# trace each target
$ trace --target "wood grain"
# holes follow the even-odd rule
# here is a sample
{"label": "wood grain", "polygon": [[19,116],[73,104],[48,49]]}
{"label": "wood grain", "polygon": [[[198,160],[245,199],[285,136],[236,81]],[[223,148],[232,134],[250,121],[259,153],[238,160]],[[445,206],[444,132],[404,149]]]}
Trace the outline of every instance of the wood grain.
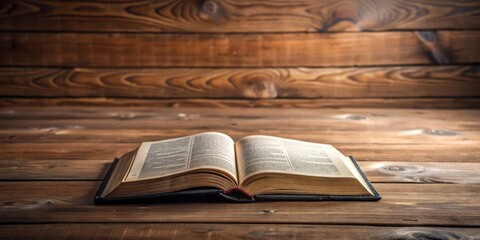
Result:
{"label": "wood grain", "polygon": [[0,157],[3,160],[47,160],[51,159],[66,160],[109,160],[134,148],[142,141],[159,140],[208,131],[220,131],[230,134],[235,139],[254,134],[264,134],[333,144],[345,154],[352,155],[361,160],[385,161],[476,162],[480,157],[478,146],[480,126],[478,122],[479,114],[478,110],[421,110],[399,109],[292,109],[281,110],[272,108],[257,109],[187,108],[152,108],[144,107],[126,109],[122,107],[54,107],[32,108],[0,108],[0,130],[3,153]]}
{"label": "wood grain", "polygon": [[300,131],[401,131],[400,135],[408,136],[422,134],[437,135],[446,137],[459,135],[464,131],[480,131],[480,126],[478,122],[479,112],[475,110],[444,110],[370,109],[290,109],[283,111],[271,108],[259,109],[226,109],[180,108],[138,109],[131,111],[120,108],[80,108],[53,107],[42,110],[31,108],[11,109],[5,108],[1,109],[0,130],[27,128],[33,130],[51,131],[57,129],[65,130],[78,129],[133,129],[138,130],[142,129],[171,130],[180,129],[192,131],[232,131],[232,130],[261,133],[281,130],[289,132]]}
{"label": "wood grain", "polygon": [[378,202],[319,202],[310,202],[303,204],[296,202],[262,202],[250,204],[237,204],[233,208],[231,203],[210,204],[212,203],[129,205],[111,205],[103,206],[93,205],[93,197],[100,182],[47,182],[0,182],[0,210],[2,214],[1,223],[24,223],[35,222],[39,223],[98,222],[149,222],[244,223],[280,223],[299,224],[303,223],[316,224],[336,224],[393,225],[402,226],[423,225],[438,226],[442,225],[480,227],[480,185],[466,184],[386,184],[378,183],[374,185],[384,198]]}
{"label": "wood grain", "polygon": [[436,1],[432,0],[417,1],[413,0],[365,0],[361,1],[335,0],[268,1],[252,0],[239,2],[232,0],[204,1],[183,1],[179,0],[159,1],[148,0],[136,1],[67,1],[15,0],[17,1],[3,1],[0,10],[0,30],[68,31],[148,32],[298,32],[384,30],[431,29],[479,29],[480,4],[474,0],[465,1],[453,0]]}
{"label": "wood grain", "polygon": [[387,98],[408,97],[480,97],[480,66],[465,66],[391,67],[363,68],[262,68],[258,69],[244,68],[234,68],[220,69],[208,68],[126,69],[68,68],[0,68],[0,95],[20,97],[121,97],[144,98],[254,98],[258,99],[269,98],[372,98],[383,97]]}
{"label": "wood grain", "polygon": [[156,223],[123,223],[87,224],[74,224],[0,225],[0,231],[5,239],[63,239],[159,239],[201,239],[208,236],[214,239],[291,239],[345,239],[357,236],[370,239],[413,239],[419,238],[432,239],[474,239],[480,237],[480,229],[476,228],[410,227],[390,227],[323,225],[298,225],[276,224],[210,224]]}
{"label": "wood grain", "polygon": [[[0,108],[0,235],[5,238],[60,237],[64,238],[99,237],[192,237],[208,235],[229,238],[280,238],[284,236],[296,236],[300,239],[326,235],[330,239],[358,236],[401,238],[458,238],[477,237],[480,225],[480,198],[479,148],[480,138],[478,120],[479,110],[455,110],[360,108],[323,109],[269,108],[159,108],[154,105],[158,100],[103,100],[109,107],[68,105],[68,99],[54,99],[35,104],[44,107],[31,107],[36,98],[20,101],[4,99],[10,106]],[[223,130],[237,139],[250,134],[266,134],[332,143],[343,152],[357,157],[362,168],[384,198],[378,202],[281,202],[242,204],[218,204],[196,203],[110,205],[101,206],[93,205],[93,196],[113,157],[135,148],[140,141],[164,139],[209,130]],[[99,99],[78,99],[91,105]]]}
{"label": "wood grain", "polygon": [[[480,184],[480,163],[476,162],[472,163],[466,163],[458,162],[454,163],[446,162],[394,162],[358,161],[359,165],[372,183],[445,183],[468,184]],[[113,160],[112,159],[102,160],[90,160],[92,159],[72,160],[50,159],[46,160],[36,159],[27,159],[25,160],[0,160],[0,181],[49,180],[61,181],[68,180],[103,180],[104,177]]]}
{"label": "wood grain", "polygon": [[[0,3],[0,239],[6,239],[164,239],[208,238],[241,239],[342,239],[356,237],[379,239],[480,239],[480,103],[480,0],[301,0],[295,1],[273,0],[171,0],[109,1],[6,0]],[[378,202],[278,202],[243,204],[180,203],[160,204],[93,205],[93,197],[114,157],[133,149],[140,143],[189,135],[207,131],[222,131],[236,140],[248,135],[263,134],[331,144],[347,155],[355,156],[363,170],[384,198]]]}
{"label": "wood grain", "polygon": [[[360,161],[402,161],[425,162],[469,162],[474,163],[479,161],[480,157],[480,152],[477,142],[471,143],[460,143],[454,144],[358,144],[354,143],[350,144],[346,143],[333,144],[338,150],[347,155],[351,155],[355,157]],[[139,143],[116,144],[110,143],[12,143],[8,144],[2,143],[0,147],[3,151],[0,160],[10,161],[25,160],[41,160],[48,159],[68,161],[71,160],[108,160],[112,161],[114,157],[118,157],[125,153],[138,147]]]}
{"label": "wood grain", "polygon": [[[364,120],[385,120],[383,119],[400,120],[403,118],[414,118],[418,120],[437,120],[437,122],[445,122],[446,118],[450,118],[453,122],[464,121],[472,121],[477,119],[480,113],[475,109],[450,109],[446,110],[424,109],[399,109],[379,108],[375,109],[369,108],[365,109],[359,108],[337,108],[315,109],[289,108],[284,109],[270,108],[264,108],[258,109],[254,108],[190,108],[163,108],[141,107],[127,107],[118,106],[108,107],[90,106],[86,107],[76,106],[54,106],[50,107],[8,107],[0,108],[0,112],[1,120],[15,119],[20,120],[36,119],[41,120],[55,120],[59,121],[64,120],[87,119],[136,120],[166,120],[171,119],[175,120],[184,119],[182,120],[197,121],[219,119],[226,121],[229,119],[244,119],[245,121],[259,119],[268,119],[287,120],[301,115],[304,120],[319,119],[325,120],[340,119],[351,121],[356,121],[360,123]],[[241,109],[241,114],[238,113],[239,109]]]}
{"label": "wood grain", "polygon": [[280,108],[287,109],[291,108],[310,109],[320,108],[320,109],[343,108],[388,108],[433,109],[476,109],[480,108],[480,98],[352,98],[339,99],[335,98],[311,99],[257,99],[253,100],[245,99],[179,99],[175,98],[163,99],[114,98],[104,98],[102,97],[94,98],[14,98],[5,97],[0,99],[0,107],[16,107],[20,108],[29,107],[50,107],[54,106],[75,107],[144,107],[167,108],[233,108]]}
{"label": "wood grain", "polygon": [[[480,144],[480,131],[470,131],[468,130],[458,131],[431,129],[420,129],[389,131],[385,130],[320,130],[262,130],[261,134],[288,138],[301,139],[308,141],[334,144],[341,143],[372,144],[437,144],[441,145],[448,144]],[[83,129],[52,127],[50,128],[22,128],[0,129],[0,143],[64,143],[68,142],[73,143],[137,143],[149,141],[155,141],[191,135],[201,132],[201,130],[187,129]],[[228,135],[235,139],[239,139],[245,136],[259,134],[259,131],[254,129],[221,129],[223,133]]]}
{"label": "wood grain", "polygon": [[367,176],[370,181],[375,182],[400,183],[404,182],[425,183],[451,183],[474,184],[480,184],[480,164],[478,161],[473,163],[427,162],[383,162],[361,161],[359,163],[362,170]]}
{"label": "wood grain", "polygon": [[[338,33],[334,34],[145,34],[61,33],[7,33],[0,35],[0,65],[9,66],[54,66],[87,67],[301,67],[354,66],[422,64],[437,63],[431,56],[432,48],[427,48],[417,34],[406,31],[399,32]],[[444,54],[449,57],[449,62],[453,64],[474,64],[480,62],[480,31],[439,31],[435,34]]]}
{"label": "wood grain", "polygon": [[39,108],[31,107],[13,108],[0,108],[0,142],[9,143],[135,143],[173,138],[208,131],[221,131],[236,139],[255,134],[262,134],[318,142],[325,142],[333,144],[451,144],[477,144],[480,140],[478,118],[480,113],[476,110],[421,110],[399,109],[297,109],[291,108],[280,110],[272,108],[255,109],[189,108],[107,107],[45,107]]}
{"label": "wood grain", "polygon": [[103,180],[105,175],[114,158],[106,160],[90,160],[86,159],[78,160],[69,160],[67,161],[51,159],[44,160],[36,159],[31,159],[11,161],[7,160],[0,160],[0,181],[23,180],[54,180],[58,181],[69,180],[92,180],[96,181]]}
{"label": "wood grain", "polygon": [[[163,124],[169,124],[172,126],[164,125],[159,125],[155,119],[112,120],[106,119],[93,120],[89,119],[81,120],[50,120],[38,121],[29,119],[29,120],[8,121],[0,120],[0,130],[10,129],[27,128],[46,132],[60,129],[60,132],[67,132],[72,129],[114,129],[119,130],[125,128],[129,128],[137,130],[150,130],[150,129],[167,131],[171,129],[175,130],[183,128],[189,132],[212,131],[237,131],[245,133],[253,132],[262,133],[274,132],[280,128],[287,132],[302,131],[385,131],[389,129],[389,124],[398,124],[390,129],[401,132],[399,135],[403,134],[407,135],[426,134],[451,136],[455,136],[467,131],[480,131],[480,125],[476,122],[456,122],[450,125],[446,122],[438,121],[420,120],[416,123],[408,122],[413,118],[407,118],[397,121],[394,119],[384,119],[380,121],[329,119],[324,122],[318,122],[324,119],[307,119],[295,122],[291,119],[275,119],[261,118],[249,121],[240,118],[236,118],[228,120],[222,120],[214,118],[209,119],[211,122],[192,121],[183,118],[181,113],[178,119],[166,119]],[[270,121],[271,125],[267,125]],[[225,124],[220,126],[217,124]]]}

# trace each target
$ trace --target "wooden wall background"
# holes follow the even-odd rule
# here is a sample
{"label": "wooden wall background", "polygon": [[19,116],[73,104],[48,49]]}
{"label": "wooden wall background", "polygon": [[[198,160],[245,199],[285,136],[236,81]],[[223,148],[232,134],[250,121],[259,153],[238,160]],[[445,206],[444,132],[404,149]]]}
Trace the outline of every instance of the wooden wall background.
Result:
{"label": "wooden wall background", "polygon": [[[156,98],[152,105],[163,106],[197,106],[223,104],[230,106],[298,106],[309,107],[328,106],[453,107],[480,107],[480,0],[302,0],[289,1],[277,0],[170,0],[166,1],[146,0],[89,1],[31,0],[0,0],[0,95],[12,101],[2,101],[3,105],[93,104],[134,105],[139,102],[138,98]],[[281,99],[254,101],[250,99]]]}

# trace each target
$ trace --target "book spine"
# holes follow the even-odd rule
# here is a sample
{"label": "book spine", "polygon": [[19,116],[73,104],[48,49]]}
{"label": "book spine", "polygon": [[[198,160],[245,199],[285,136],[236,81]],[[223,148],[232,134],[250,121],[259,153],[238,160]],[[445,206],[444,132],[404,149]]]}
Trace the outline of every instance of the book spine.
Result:
{"label": "book spine", "polygon": [[224,198],[225,197],[230,200],[241,202],[250,202],[254,201],[254,196],[250,194],[246,191],[243,189],[239,187],[235,187],[222,191],[221,194]]}

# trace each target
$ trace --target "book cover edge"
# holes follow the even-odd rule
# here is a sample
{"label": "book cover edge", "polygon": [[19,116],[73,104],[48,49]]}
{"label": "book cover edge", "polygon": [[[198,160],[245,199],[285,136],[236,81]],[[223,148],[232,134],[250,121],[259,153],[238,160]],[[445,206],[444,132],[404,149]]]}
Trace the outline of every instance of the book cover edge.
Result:
{"label": "book cover edge", "polygon": [[105,188],[107,184],[110,179],[113,172],[120,159],[118,158],[114,158],[114,160],[110,167],[109,168],[96,193],[94,198],[94,202],[95,204],[99,204],[105,202],[105,198],[102,198],[101,195],[105,189]]}
{"label": "book cover edge", "polygon": [[349,157],[354,165],[359,172],[362,177],[366,183],[367,185],[373,193],[374,194],[373,197],[379,198],[375,200],[379,200],[382,198],[378,191],[375,188],[368,178],[366,176],[363,171],[358,164],[356,159],[352,156],[349,156]]}

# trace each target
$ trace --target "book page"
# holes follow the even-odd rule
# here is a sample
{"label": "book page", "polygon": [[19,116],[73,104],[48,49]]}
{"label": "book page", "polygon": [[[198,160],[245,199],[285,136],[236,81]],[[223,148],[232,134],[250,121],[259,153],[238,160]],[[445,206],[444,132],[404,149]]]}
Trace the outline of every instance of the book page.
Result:
{"label": "book page", "polygon": [[237,178],[234,145],[233,140],[228,136],[222,133],[208,132],[185,137],[155,142],[146,142],[141,145],[130,169],[124,181],[132,181],[149,179],[162,177],[200,168],[211,168],[220,170],[229,174],[235,179]]}
{"label": "book page", "polygon": [[313,143],[282,138],[256,135],[244,138],[237,142],[237,153],[240,181],[254,174],[265,172],[276,172],[315,176],[338,177],[352,177],[353,175],[336,153],[331,145]]}

